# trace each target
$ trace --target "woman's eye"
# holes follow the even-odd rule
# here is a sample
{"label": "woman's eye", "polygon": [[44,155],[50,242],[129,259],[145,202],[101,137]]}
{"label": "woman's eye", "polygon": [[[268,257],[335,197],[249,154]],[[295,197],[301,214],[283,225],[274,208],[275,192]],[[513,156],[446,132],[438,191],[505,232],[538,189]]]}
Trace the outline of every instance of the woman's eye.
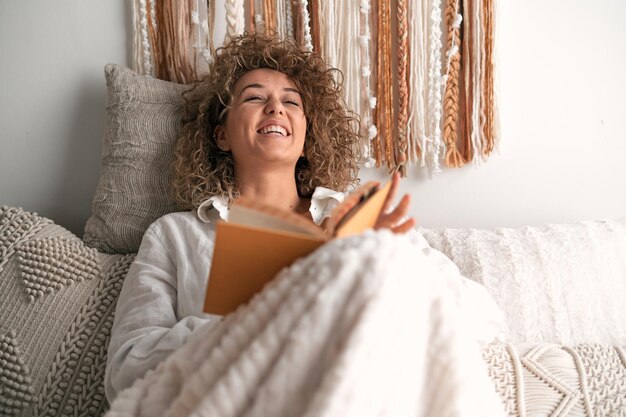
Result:
{"label": "woman's eye", "polygon": [[245,101],[251,101],[259,100],[263,99],[259,96],[252,96],[247,98],[246,97]]}
{"label": "woman's eye", "polygon": [[299,106],[299,103],[297,101],[293,100],[287,100],[286,103],[297,106]]}

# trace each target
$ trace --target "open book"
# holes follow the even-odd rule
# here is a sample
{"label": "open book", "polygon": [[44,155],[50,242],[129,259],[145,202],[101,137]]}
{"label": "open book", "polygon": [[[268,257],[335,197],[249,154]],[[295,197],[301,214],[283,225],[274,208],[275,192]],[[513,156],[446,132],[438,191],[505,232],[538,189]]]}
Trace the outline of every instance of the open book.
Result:
{"label": "open book", "polygon": [[254,294],[260,291],[266,283],[272,280],[281,269],[289,265],[297,259],[307,255],[329,240],[358,234],[374,226],[377,219],[384,206],[391,185],[391,180],[382,188],[373,182],[367,183],[356,190],[334,209],[327,221],[326,228],[320,227],[298,214],[262,204],[242,197],[236,200],[230,208],[228,222],[219,221],[216,226],[216,241],[205,299],[204,312],[223,315],[235,310],[239,305],[250,300]]}

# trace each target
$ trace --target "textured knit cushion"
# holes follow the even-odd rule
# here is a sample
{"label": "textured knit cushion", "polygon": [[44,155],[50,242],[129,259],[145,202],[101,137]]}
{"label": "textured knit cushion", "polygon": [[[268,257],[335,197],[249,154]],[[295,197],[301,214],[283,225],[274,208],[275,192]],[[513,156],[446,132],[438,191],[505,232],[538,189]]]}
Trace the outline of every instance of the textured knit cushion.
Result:
{"label": "textured knit cushion", "polygon": [[623,298],[626,293],[626,218],[618,220],[595,221],[517,228],[500,228],[492,231],[469,229],[420,230],[431,246],[445,253],[459,268],[463,275],[484,285],[505,313],[511,343],[534,342],[572,344],[594,342],[626,346],[626,303]]}
{"label": "textured knit cushion", "polygon": [[108,91],[108,101],[100,178],[92,204],[92,215],[87,221],[83,239],[89,246],[107,253],[123,253],[136,252],[144,232],[149,224],[164,214],[179,210],[170,192],[169,182],[173,173],[171,164],[175,139],[179,131],[182,114],[182,92],[188,87],[140,75],[122,66],[110,64],[105,67],[105,74]]}
{"label": "textured knit cushion", "polygon": [[86,246],[70,232],[35,214],[14,208],[1,207],[0,212],[0,416],[79,415],[99,416],[107,408],[103,383],[107,349],[117,298],[125,275],[134,255],[106,255]]}
{"label": "textured knit cushion", "polygon": [[488,365],[488,371],[504,404],[508,416],[558,416],[563,417],[586,416],[626,416],[626,359],[623,347],[602,344],[582,344],[571,346],[541,344],[539,345],[493,345],[483,349],[483,356]]}

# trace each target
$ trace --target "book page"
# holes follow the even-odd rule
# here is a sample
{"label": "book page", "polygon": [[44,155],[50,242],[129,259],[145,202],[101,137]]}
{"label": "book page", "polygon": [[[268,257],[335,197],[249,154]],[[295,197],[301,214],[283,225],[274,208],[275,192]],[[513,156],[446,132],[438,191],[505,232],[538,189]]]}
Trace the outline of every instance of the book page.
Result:
{"label": "book page", "polygon": [[326,235],[322,229],[306,218],[298,214],[256,202],[240,196],[231,207],[229,211],[229,222],[250,226],[284,231],[319,237],[325,237]]}

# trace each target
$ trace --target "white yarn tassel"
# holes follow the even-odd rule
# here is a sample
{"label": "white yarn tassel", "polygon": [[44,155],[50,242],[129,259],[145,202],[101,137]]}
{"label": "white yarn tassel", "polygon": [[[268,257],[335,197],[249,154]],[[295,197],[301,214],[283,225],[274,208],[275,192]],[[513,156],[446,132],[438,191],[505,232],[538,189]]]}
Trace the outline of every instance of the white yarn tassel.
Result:
{"label": "white yarn tassel", "polygon": [[[148,16],[146,0],[139,0],[139,13],[141,32],[141,43],[142,57],[141,61],[143,73],[152,77],[154,76],[154,68],[152,65],[152,47],[150,43],[150,38],[148,34]],[[156,30],[156,13],[155,8],[156,6],[152,0],[150,6],[150,17]]]}
{"label": "white yarn tassel", "polygon": [[[371,122],[368,93],[371,70],[369,59],[368,45],[370,36],[368,26],[361,30],[361,24],[363,20],[367,22],[367,13],[364,20],[361,15],[365,10],[369,10],[369,2],[358,0],[325,0],[319,2],[319,17],[320,33],[324,35],[321,40],[321,55],[330,66],[339,69],[343,75],[343,96],[347,109],[352,111],[361,116],[362,126],[361,136],[365,136]],[[364,143],[363,152],[364,159],[369,157],[369,149]]]}
{"label": "white yarn tassel", "polygon": [[291,0],[286,0],[286,9],[285,7],[286,15],[286,27],[287,37],[289,38],[293,38],[294,36],[293,17],[293,13],[292,4]]}
{"label": "white yarn tassel", "polygon": [[275,0],[275,8],[274,12],[276,17],[276,31],[279,39],[285,39],[287,33],[286,22],[286,9],[285,0]]}
{"label": "white yarn tassel", "polygon": [[244,13],[243,0],[225,0],[226,17],[227,23],[227,27],[225,43],[229,41],[232,38],[244,32]]}
{"label": "white yarn tassel", "polygon": [[431,0],[430,8],[429,31],[429,59],[428,82],[428,116],[427,145],[426,149],[427,155],[427,163],[430,174],[437,174],[441,172],[440,161],[443,155],[442,148],[441,126],[442,106],[442,73],[441,52],[442,44],[441,39],[442,35],[441,26],[442,19],[441,4],[441,0]]}
{"label": "white yarn tassel", "polygon": [[365,138],[364,155],[365,162],[364,167],[375,167],[375,161],[371,147],[371,141],[377,136],[377,129],[373,122],[372,113],[376,106],[376,97],[372,95],[371,84],[371,67],[372,63],[370,57],[371,34],[369,17],[371,9],[371,5],[370,0],[361,0],[359,9],[360,13],[359,39],[360,51],[361,79],[360,97],[361,109],[360,113],[362,120],[362,134]]}
{"label": "white yarn tassel", "polygon": [[313,47],[312,40],[310,24],[310,17],[308,11],[308,0],[301,0],[302,7],[303,13],[304,37],[305,45],[306,50],[313,51]]}
{"label": "white yarn tassel", "polygon": [[474,92],[473,97],[471,120],[471,134],[470,134],[473,150],[473,162],[476,167],[482,162],[486,161],[487,156],[483,155],[484,121],[481,117],[481,100],[482,84],[481,61],[482,60],[481,43],[483,39],[481,15],[482,13],[482,1],[469,2],[472,9],[472,23],[475,30],[473,33],[472,45],[470,45],[470,52],[472,57],[473,73],[473,80],[471,80]]}
{"label": "white yarn tassel", "polygon": [[428,81],[429,53],[427,27],[428,29],[429,7],[428,1],[408,1],[409,29],[410,67],[409,119],[407,124],[409,140],[409,158],[412,162],[418,159],[417,146],[422,150],[419,159],[420,167],[426,166],[427,145],[428,89]]}
{"label": "white yarn tassel", "polygon": [[141,25],[139,0],[133,0],[132,16],[133,18],[133,32],[132,53],[133,57],[132,62],[132,69],[136,72],[143,73],[142,54],[142,48]]}

